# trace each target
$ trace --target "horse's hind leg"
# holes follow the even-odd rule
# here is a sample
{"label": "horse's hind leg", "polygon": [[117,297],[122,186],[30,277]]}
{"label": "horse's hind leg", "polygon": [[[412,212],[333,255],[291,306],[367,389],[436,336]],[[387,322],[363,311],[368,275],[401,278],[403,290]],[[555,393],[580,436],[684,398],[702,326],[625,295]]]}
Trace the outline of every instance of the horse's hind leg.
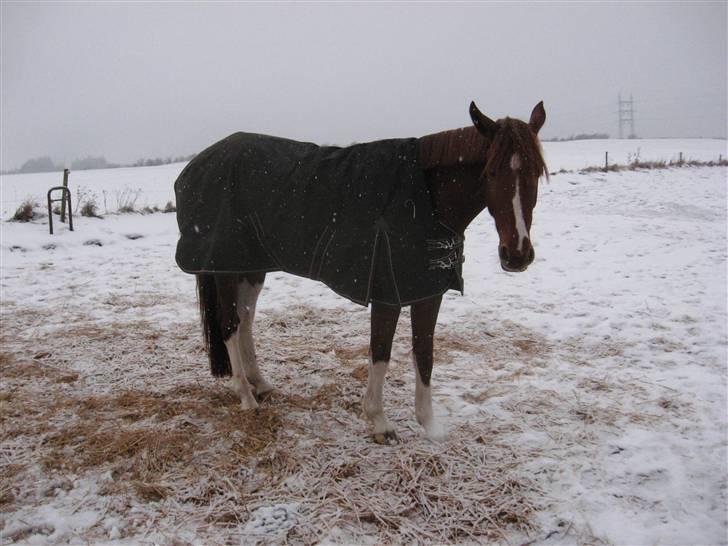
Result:
{"label": "horse's hind leg", "polygon": [[362,401],[363,410],[365,414],[373,424],[373,435],[375,442],[382,444],[397,443],[397,436],[395,430],[386,417],[383,408],[383,386],[390,359],[392,342],[401,308],[398,307],[372,303],[371,312],[371,333],[370,356],[367,390]]}
{"label": "horse's hind leg", "polygon": [[240,332],[242,328],[239,311],[239,278],[235,275],[215,275],[217,303],[217,319],[221,329],[222,337],[229,359],[234,389],[240,397],[242,409],[257,409],[258,405],[254,395],[254,390],[247,378],[242,365],[245,347],[241,340]]}
{"label": "horse's hind leg", "polygon": [[254,389],[258,398],[271,391],[273,387],[265,380],[260,372],[257,362],[253,334],[253,324],[255,316],[256,304],[265,279],[265,273],[244,274],[237,288],[237,313],[240,321],[237,335],[243,373]]}

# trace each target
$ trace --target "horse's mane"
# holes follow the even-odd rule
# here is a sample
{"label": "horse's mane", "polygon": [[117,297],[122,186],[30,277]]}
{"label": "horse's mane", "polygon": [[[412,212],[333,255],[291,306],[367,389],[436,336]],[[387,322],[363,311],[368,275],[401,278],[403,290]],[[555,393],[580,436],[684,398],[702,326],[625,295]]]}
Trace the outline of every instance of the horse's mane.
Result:
{"label": "horse's mane", "polygon": [[510,118],[498,120],[498,130],[493,140],[486,138],[473,126],[431,134],[420,138],[420,161],[425,169],[461,165],[485,165],[488,170],[497,170],[509,163],[513,153],[518,153],[521,160],[522,168],[527,170],[537,177],[548,174],[540,143],[527,124],[522,121]]}
{"label": "horse's mane", "polygon": [[476,128],[471,126],[463,128],[445,131],[420,137],[420,162],[425,169],[437,167],[445,167],[459,165],[475,165],[484,163],[489,142],[485,137],[480,134]]}

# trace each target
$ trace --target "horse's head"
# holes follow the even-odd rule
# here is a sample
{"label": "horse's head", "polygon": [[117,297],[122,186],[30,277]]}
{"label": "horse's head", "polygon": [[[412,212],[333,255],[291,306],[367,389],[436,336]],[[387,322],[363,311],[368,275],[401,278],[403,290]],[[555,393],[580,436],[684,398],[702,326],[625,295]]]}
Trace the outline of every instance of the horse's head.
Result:
{"label": "horse's head", "polygon": [[499,236],[499,255],[502,268],[506,271],[522,272],[533,262],[535,255],[530,236],[533,210],[536,205],[539,179],[542,174],[548,175],[537,134],[544,123],[546,116],[542,101],[533,108],[529,123],[509,118],[493,121],[479,111],[474,102],[470,106],[470,115],[475,126],[490,142],[485,160],[485,168],[481,176],[486,186],[487,206],[494,219]]}

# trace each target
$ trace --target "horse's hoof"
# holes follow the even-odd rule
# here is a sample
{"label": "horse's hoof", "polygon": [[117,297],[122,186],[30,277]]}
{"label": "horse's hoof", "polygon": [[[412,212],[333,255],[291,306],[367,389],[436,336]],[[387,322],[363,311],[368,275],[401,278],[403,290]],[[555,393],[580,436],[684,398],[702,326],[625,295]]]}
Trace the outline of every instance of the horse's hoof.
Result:
{"label": "horse's hoof", "polygon": [[382,445],[395,445],[399,443],[398,436],[394,430],[388,430],[381,433],[377,433],[373,434],[373,438],[376,443]]}
{"label": "horse's hoof", "polygon": [[265,401],[273,395],[273,389],[260,393],[256,393],[256,398],[258,402],[263,402]]}
{"label": "horse's hoof", "polygon": [[447,432],[443,427],[439,427],[432,429],[425,431],[425,437],[430,441],[436,443],[441,443],[446,441],[448,436],[447,437]]}
{"label": "horse's hoof", "polygon": [[431,441],[436,443],[443,442],[447,439],[447,429],[445,425],[438,420],[431,420],[428,424],[423,425],[426,438]]}
{"label": "horse's hoof", "polygon": [[254,410],[259,411],[259,406],[256,400],[252,396],[248,399],[242,399],[241,402],[240,407],[243,411]]}

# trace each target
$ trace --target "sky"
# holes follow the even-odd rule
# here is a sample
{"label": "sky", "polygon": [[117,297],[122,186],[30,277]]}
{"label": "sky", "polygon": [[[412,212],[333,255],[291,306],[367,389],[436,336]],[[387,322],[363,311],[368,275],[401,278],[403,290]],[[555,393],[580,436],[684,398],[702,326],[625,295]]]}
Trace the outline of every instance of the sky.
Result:
{"label": "sky", "polygon": [[0,5],[0,170],[16,169],[29,158],[49,156],[61,164],[89,156],[104,156],[109,162],[129,163],[139,159],[192,154],[235,131],[257,132],[325,144],[343,145],[385,138],[418,136],[469,124],[468,105],[473,99],[485,114],[495,119],[508,116],[527,120],[534,105],[543,99],[548,116],[541,137],[565,137],[580,133],[604,133],[618,137],[618,96],[633,98],[635,133],[641,137],[727,137],[727,2],[586,2],[352,3],[52,2],[40,3],[3,1]]}

